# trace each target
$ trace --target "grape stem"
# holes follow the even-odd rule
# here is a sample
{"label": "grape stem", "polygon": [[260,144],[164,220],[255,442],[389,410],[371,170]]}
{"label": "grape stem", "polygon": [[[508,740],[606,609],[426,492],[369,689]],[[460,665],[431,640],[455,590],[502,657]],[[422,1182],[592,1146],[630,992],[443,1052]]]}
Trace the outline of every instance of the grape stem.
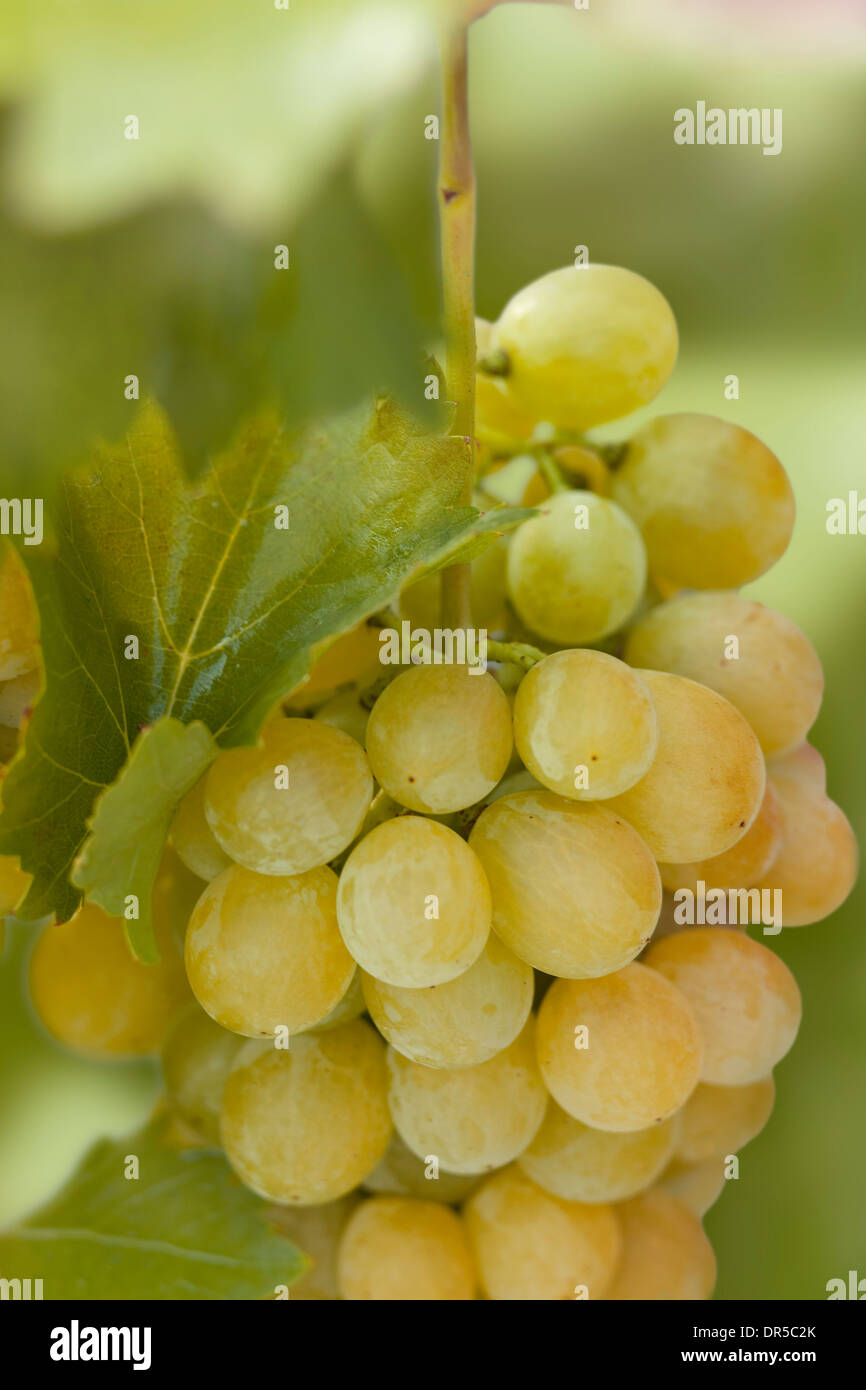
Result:
{"label": "grape stem", "polygon": [[569,487],[554,459],[547,449],[541,449],[534,453],[539,470],[550,488],[552,494],[568,491]]}
{"label": "grape stem", "polygon": [[529,644],[518,642],[504,642],[488,640],[486,650],[488,659],[498,662],[516,665],[527,671],[534,665],[545,657],[545,653]]}
{"label": "grape stem", "polygon": [[[466,447],[465,474],[459,505],[471,505],[475,460],[475,324],[474,301],[475,180],[470,137],[468,99],[468,27],[465,14],[458,18],[456,14],[447,20],[442,39],[442,116],[440,132],[439,205],[446,355],[446,379],[449,398],[455,405],[452,433],[463,438]],[[459,563],[444,569],[441,578],[441,606],[443,626],[450,628],[471,627],[469,563]]]}

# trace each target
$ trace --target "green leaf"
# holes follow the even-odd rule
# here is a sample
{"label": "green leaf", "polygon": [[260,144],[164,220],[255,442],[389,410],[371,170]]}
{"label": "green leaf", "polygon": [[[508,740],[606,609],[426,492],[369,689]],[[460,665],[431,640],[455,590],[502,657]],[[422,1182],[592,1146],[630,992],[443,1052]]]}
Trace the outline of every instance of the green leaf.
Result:
{"label": "green leaf", "polygon": [[482,554],[503,535],[538,513],[536,508],[503,508],[482,513],[468,534],[411,575],[408,582],[412,583],[453,564],[470,562]]}
{"label": "green leaf", "polygon": [[[272,1297],[277,1285],[290,1285],[305,1269],[305,1259],[296,1247],[268,1227],[265,1205],[238,1182],[221,1155],[212,1151],[179,1149],[164,1141],[165,1122],[155,1122],[131,1136],[96,1143],[62,1191],[26,1222],[0,1233],[0,1278],[42,1278],[45,1300],[251,1300]],[[130,1155],[138,1159],[138,1178],[126,1178]]]}
{"label": "green leaf", "polygon": [[[175,805],[198,780],[218,751],[206,726],[198,722],[185,726],[175,719],[164,718],[141,733],[119,778],[99,797],[88,825],[91,832],[73,869],[72,881],[109,914],[123,918],[131,949],[141,959],[153,964],[159,959],[153,934],[150,897]],[[134,893],[141,904],[138,919],[125,920],[126,897]]]}
{"label": "green leaf", "polygon": [[[223,746],[253,741],[268,710],[306,675],[311,646],[346,630],[387,604],[416,569],[473,534],[478,513],[458,504],[467,460],[464,440],[427,436],[390,400],[299,432],[285,431],[274,417],[257,417],[201,479],[187,483],[170,429],[158,408],[146,408],[122,446],[101,450],[95,472],[66,479],[54,522],[57,542],[25,553],[39,604],[47,685],[28,726],[24,753],[14,761],[5,780],[0,853],[17,854],[35,880],[18,914],[30,919],[53,912],[68,918],[80,899],[68,876],[82,845],[95,799],[118,778],[140,730],[167,715],[186,724],[200,720]],[[289,530],[277,529],[275,508],[288,507]],[[128,637],[139,639],[139,659],[126,659]],[[117,885],[91,880],[91,892],[114,893]]]}

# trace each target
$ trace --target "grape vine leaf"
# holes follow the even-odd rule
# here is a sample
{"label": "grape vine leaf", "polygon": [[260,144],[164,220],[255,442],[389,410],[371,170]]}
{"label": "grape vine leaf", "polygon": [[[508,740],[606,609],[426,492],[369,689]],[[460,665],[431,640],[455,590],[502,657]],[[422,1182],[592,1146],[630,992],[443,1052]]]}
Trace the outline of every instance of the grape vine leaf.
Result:
{"label": "grape vine leaf", "polygon": [[473,533],[479,513],[458,503],[467,461],[465,440],[427,435],[394,402],[385,400],[299,431],[285,430],[273,415],[256,416],[198,480],[186,480],[167,418],[157,406],[147,406],[121,446],[100,450],[94,471],[65,478],[53,521],[56,541],[25,553],[40,612],[47,685],[28,726],[25,746],[6,774],[0,830],[0,853],[17,854],[34,879],[18,916],[72,915],[80,896],[68,877],[85,838],[95,799],[117,779],[141,730],[168,716],[187,724],[200,720],[222,746],[252,742],[268,709],[305,676],[312,645],[343,632],[390,602],[408,576]]}
{"label": "grape vine leaf", "polygon": [[[203,1149],[181,1149],[167,1141],[165,1120],[157,1120],[131,1136],[97,1142],[59,1193],[27,1220],[0,1233],[0,1276],[7,1279],[40,1278],[45,1300],[251,1300],[272,1297],[277,1286],[289,1286],[306,1270],[306,1260],[298,1249],[269,1225],[266,1205],[239,1182],[220,1153]],[[132,1155],[138,1160],[138,1179],[126,1178]]]}
{"label": "grape vine leaf", "polygon": [[[109,914],[124,919],[127,938],[136,956],[150,964],[159,959],[153,934],[150,897],[175,805],[198,780],[218,751],[207,727],[198,721],[186,726],[173,718],[162,718],[139,735],[120,777],[98,797],[88,825],[89,835],[73,868],[72,881]],[[135,895],[139,905],[138,917],[127,918],[125,908],[128,895]]]}

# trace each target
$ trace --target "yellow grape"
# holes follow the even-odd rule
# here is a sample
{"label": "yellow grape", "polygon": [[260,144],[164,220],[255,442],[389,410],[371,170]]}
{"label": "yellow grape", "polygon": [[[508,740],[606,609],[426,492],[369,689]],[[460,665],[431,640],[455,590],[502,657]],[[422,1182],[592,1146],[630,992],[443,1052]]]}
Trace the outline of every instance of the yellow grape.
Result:
{"label": "yellow grape", "polygon": [[287,710],[306,710],[327,694],[346,684],[365,684],[375,679],[382,672],[379,661],[380,649],[379,627],[364,621],[323,648],[317,656],[314,651],[310,674],[281,702]]}
{"label": "yellow grape", "polygon": [[491,918],[490,891],[479,859],[459,835],[437,822],[417,816],[398,816],[372,829],[352,851],[340,875],[337,908],[340,930],[351,956],[369,974],[387,984],[410,989],[442,984],[466,971],[483,951],[489,934]]}
{"label": "yellow grape", "polygon": [[706,927],[689,929],[653,944],[645,955],[646,964],[666,977],[687,998],[699,1022],[704,1041],[704,1055],[700,1080],[718,1086],[745,1086],[764,1078],[791,1048],[799,1027],[802,1009],[800,993],[792,973],[777,955],[742,932]]}
{"label": "yellow grape", "polygon": [[768,759],[767,766],[768,776],[774,780],[778,778],[786,778],[811,789],[817,793],[826,793],[827,787],[826,768],[821,754],[807,741],[797,747]]}
{"label": "yellow grape", "polygon": [[0,684],[0,722],[4,727],[19,730],[25,724],[42,683],[42,675],[40,667],[34,669]]}
{"label": "yellow grape", "polygon": [[309,1265],[300,1278],[291,1284],[289,1295],[291,1301],[336,1301],[340,1296],[337,1281],[337,1256],[340,1238],[350,1217],[361,1201],[359,1193],[351,1193],[333,1201],[307,1207],[272,1207],[267,1211],[268,1224],[303,1251]]}
{"label": "yellow grape", "polygon": [[789,542],[794,522],[794,498],[789,478],[776,456],[751,432],[712,416],[694,412],[658,417],[635,434],[612,481],[611,494],[639,526],[646,546],[650,573],[687,588],[708,589],[735,588],[755,580],[780,558]]}
{"label": "yellow grape", "polygon": [[694,1164],[685,1163],[675,1160],[667,1167],[657,1185],[658,1189],[676,1199],[696,1216],[700,1218],[715,1204],[724,1189],[726,1162],[722,1157],[714,1157]]}
{"label": "yellow grape", "polygon": [[161,958],[159,965],[147,965],[134,957],[126,941],[123,920],[108,915],[93,903],[84,903],[68,921],[49,924],[37,940],[30,966],[30,992],[36,1014],[50,1033],[69,1050],[93,1058],[124,1058],[157,1054],[176,1014],[189,999],[189,988],[167,916],[154,917],[156,939]]}
{"label": "yellow grape", "polygon": [[676,320],[664,296],[648,280],[625,268],[599,264],[558,268],[529,284],[512,297],[492,329],[489,351],[503,350],[508,356],[508,384],[514,395],[540,419],[577,431],[620,418],[653,400],[668,379],[676,361],[678,341]]}
{"label": "yellow grape", "polygon": [[539,1010],[537,1036],[538,1061],[547,1087],[562,1109],[588,1126],[615,1132],[642,1130],[673,1115],[689,1097],[701,1075],[702,1041],[696,1017],[684,995],[659,973],[636,963],[597,980],[558,980],[549,988]]}
{"label": "yellow grape", "polygon": [[220,1027],[193,1001],[175,1019],[163,1044],[162,1053],[162,1068],[168,1096],[184,1119],[208,1141],[219,1143],[219,1118],[226,1079],[242,1043],[238,1036]]}
{"label": "yellow grape", "polygon": [[220,753],[206,776],[205,805],[207,820],[222,849],[239,864],[258,873],[278,875],[297,874],[329,862],[351,843],[361,826],[373,795],[373,781],[364,751],[350,735],[315,720],[280,718],[268,722],[258,747],[234,749]]}
{"label": "yellow grape", "polygon": [[506,696],[491,674],[459,666],[442,664],[412,666],[394,679],[374,703],[367,729],[367,752],[375,778],[394,800],[414,811],[443,814],[463,809],[484,797],[505,773],[512,751],[511,716]]}
{"label": "yellow grape", "polygon": [[765,791],[765,766],[757,738],[741,714],[719,694],[682,676],[641,669],[657,711],[659,736],[656,756],[645,777],[607,804],[639,832],[656,859],[669,863],[686,863],[711,858],[729,849],[745,834],[759,812]]}
{"label": "yellow grape", "polygon": [[555,493],[545,504],[542,513],[523,523],[513,535],[508,555],[507,578],[509,596],[523,624],[548,641],[564,645],[576,645],[592,642],[619,629],[630,617],[639,602],[646,580],[646,555],[641,537],[633,522],[616,503],[589,491],[571,490]]}
{"label": "yellow grape", "polygon": [[603,652],[590,649],[571,649],[550,654],[531,668],[518,687],[514,708],[514,733],[517,749],[528,770],[547,788],[572,800],[602,800],[627,790],[647,772],[657,748],[657,719],[654,705],[644,679],[619,660]]}
{"label": "yellow grape", "polygon": [[387,1101],[387,1076],[383,1042],[366,1022],[359,1020],[316,1035],[302,1034],[292,1038],[289,1049],[278,1049],[272,1043],[248,1042],[241,1048],[224,1090],[220,1129],[225,1154],[243,1182],[256,1193],[276,1203],[305,1206],[331,1201],[354,1189],[378,1163],[387,1147],[392,1127]]}
{"label": "yellow grape", "polygon": [[479,1178],[475,1175],[455,1174],[439,1168],[438,1161],[431,1156],[430,1161],[426,1161],[411,1151],[395,1130],[385,1154],[380,1162],[364,1180],[364,1188],[370,1192],[389,1195],[409,1196],[453,1205],[461,1202],[478,1186]]}
{"label": "yellow grape", "polygon": [[218,843],[207,821],[205,810],[205,794],[207,777],[203,776],[179,803],[173,818],[170,831],[170,842],[185,866],[203,880],[210,881],[224,869],[231,865],[232,861]]}
{"label": "yellow grape", "polygon": [[316,1022],[309,1025],[301,1031],[314,1033],[331,1029],[354,1020],[364,1014],[366,1006],[363,993],[361,973],[356,967],[353,972],[351,980],[345,992],[330,1012]]}
{"label": "yellow grape", "polygon": [[342,998],[350,984],[355,968],[336,924],[337,876],[325,865],[291,877],[261,876],[236,864],[216,877],[202,894],[192,914],[186,937],[185,958],[190,985],[203,1009],[222,1027],[249,1037],[273,1037],[281,1027],[292,1035],[325,1018]]}
{"label": "yellow grape", "polygon": [[657,868],[644,842],[622,818],[598,803],[568,801],[548,791],[527,791],[501,796],[481,813],[470,835],[470,845],[482,863],[493,893],[493,925],[497,934],[518,957],[546,973],[576,978],[605,975],[632,960],[651,936],[661,904],[661,889]]}
{"label": "yellow grape", "polygon": [[492,933],[485,947],[473,964],[455,979],[427,988],[401,988],[383,983],[370,975],[363,976],[363,990],[367,1008],[378,1029],[396,1050],[413,1061],[429,1067],[457,1068],[476,1065],[489,1060],[515,1040],[525,1025],[532,1006],[534,983],[532,968],[513,955]]}
{"label": "yellow grape", "polygon": [[697,1216],[684,1205],[666,1192],[656,1189],[631,1199],[616,1209],[623,1229],[622,1256],[614,1279],[606,1294],[608,1301],[699,1301],[711,1298],[716,1278],[716,1262],[712,1247]]}
{"label": "yellow grape", "polygon": [[350,1217],[340,1241],[338,1257],[338,1284],[342,1298],[351,1301],[467,1301],[476,1298],[476,1274],[463,1224],[457,1214],[442,1204],[407,1197],[381,1196],[365,1199]]}
{"label": "yellow grape", "polygon": [[756,885],[759,889],[781,893],[781,917],[784,927],[795,927],[819,921],[833,913],[850,894],[857,877],[859,862],[859,849],[853,829],[842,811],[819,787],[824,765],[816,766],[813,758],[805,754],[794,763],[773,765],[772,782],[779,800],[782,824],[782,846],[777,857]]}
{"label": "yellow grape", "polygon": [[[516,398],[509,384],[504,378],[479,372],[476,376],[475,412],[476,416],[476,434],[480,440],[494,445],[502,441],[528,441],[534,430],[538,418]],[[484,357],[490,350],[493,325],[484,319],[475,318],[477,357]]]}
{"label": "yellow grape", "polygon": [[537,1186],[515,1165],[489,1177],[469,1199],[464,1208],[464,1219],[485,1294],[494,1301],[560,1301],[584,1298],[604,1298],[619,1260],[622,1238],[614,1208],[606,1204],[586,1204],[563,1200]]}
{"label": "yellow grape", "polygon": [[531,1018],[516,1040],[486,1063],[455,1069],[425,1067],[388,1048],[389,1102],[396,1129],[409,1148],[423,1159],[436,1158],[446,1171],[476,1175],[514,1160],[532,1140],[541,1123],[548,1100],[535,1057],[533,1022]]}
{"label": "yellow grape", "polygon": [[735,1154],[763,1129],[769,1119],[775,1100],[775,1082],[771,1075],[742,1087],[699,1084],[682,1110],[679,1136],[676,1149],[677,1158],[683,1162],[693,1164],[712,1158]]}
{"label": "yellow grape", "polygon": [[730,701],[751,724],[767,756],[800,744],[820,711],[824,682],[820,659],[806,636],[789,618],[759,603],[728,591],[682,594],[654,608],[631,629],[626,640],[625,658],[631,665],[676,673],[709,686]]}
{"label": "yellow grape", "polygon": [[763,800],[757,816],[744,835],[722,854],[699,862],[687,864],[658,864],[663,886],[672,892],[685,887],[695,893],[698,881],[703,881],[707,892],[711,889],[749,888],[764,876],[778,857],[782,843],[782,820],[778,797],[768,779]]}
{"label": "yellow grape", "polygon": [[666,1167],[674,1150],[678,1129],[676,1116],[635,1132],[615,1133],[584,1125],[551,1100],[539,1132],[518,1160],[519,1166],[539,1186],[565,1200],[587,1202],[615,1202],[631,1197],[651,1185]]}
{"label": "yellow grape", "polygon": [[37,667],[40,658],[38,613],[26,569],[16,550],[9,542],[4,540],[0,546],[0,681],[8,681],[21,676]]}
{"label": "yellow grape", "polygon": [[357,691],[349,690],[333,696],[317,709],[315,719],[338,729],[352,737],[363,747],[365,742],[367,725],[369,718],[369,709],[363,704]]}

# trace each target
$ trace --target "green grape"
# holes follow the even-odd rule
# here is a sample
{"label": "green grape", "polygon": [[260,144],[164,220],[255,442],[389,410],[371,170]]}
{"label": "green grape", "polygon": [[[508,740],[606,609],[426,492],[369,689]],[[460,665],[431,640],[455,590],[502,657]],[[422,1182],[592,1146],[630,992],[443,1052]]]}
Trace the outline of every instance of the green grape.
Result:
{"label": "green grape", "polygon": [[589,649],[571,649],[550,654],[530,669],[518,688],[514,708],[514,733],[516,745],[525,766],[545,787],[565,797],[580,800],[604,799],[625,791],[647,772],[657,749],[657,722],[654,704],[644,680],[612,655]]}
{"label": "green grape", "polygon": [[357,691],[349,690],[335,695],[325,702],[316,712],[315,719],[338,729],[354,738],[363,747],[365,742],[369,711],[362,702]]}
{"label": "green grape", "polygon": [[489,348],[506,352],[508,359],[508,385],[514,396],[540,419],[578,430],[621,418],[652,400],[665,384],[675,364],[678,347],[677,323],[664,295],[640,275],[621,267],[594,264],[559,268],[524,287],[508,303],[493,328]]}
{"label": "green grape", "polygon": [[686,1101],[700,1078],[703,1047],[697,1019],[686,997],[658,972],[633,963],[617,973],[593,980],[557,980],[549,989],[539,1010],[537,1040],[539,1066],[549,1091],[567,1114],[594,1128],[617,1132],[642,1130],[673,1115]]}
{"label": "green grape", "polygon": [[615,1211],[610,1205],[565,1201],[538,1187],[515,1165],[489,1177],[467,1201],[463,1215],[484,1291],[489,1299],[497,1301],[561,1301],[579,1298],[601,1299],[606,1295],[620,1255],[621,1235]]}
{"label": "green grape", "polygon": [[413,989],[442,984],[465,972],[482,952],[489,934],[491,915],[490,891],[480,861],[458,834],[437,822],[417,816],[398,816],[371,830],[352,851],[340,875],[337,908],[340,930],[351,956],[369,974],[388,985]]}
{"label": "green grape", "polygon": [[715,1157],[693,1164],[689,1164],[674,1160],[665,1171],[657,1185],[658,1189],[675,1199],[700,1218],[715,1204],[724,1189],[726,1163],[723,1158]]}
{"label": "green grape", "polygon": [[26,569],[16,550],[7,540],[0,543],[0,681],[9,681],[21,676],[37,667],[40,659],[38,613]]}
{"label": "green grape", "polygon": [[289,1049],[276,1048],[272,1043],[250,1042],[242,1046],[224,1089],[220,1131],[227,1158],[246,1186],[267,1199],[282,1204],[307,1206],[331,1201],[354,1189],[378,1163],[387,1147],[392,1127],[387,1101],[387,1076],[383,1042],[366,1022],[358,1020],[330,1031],[293,1037]]}
{"label": "green grape", "polygon": [[[529,440],[539,419],[516,398],[507,380],[481,372],[476,375],[475,416],[478,440],[495,445],[502,441],[520,441]],[[482,358],[491,350],[493,325],[486,320],[475,317],[477,357]]]}
{"label": "green grape", "polygon": [[362,986],[368,1011],[377,1028],[399,1053],[424,1066],[456,1068],[476,1065],[489,1060],[515,1040],[527,1021],[532,1005],[534,983],[532,968],[513,955],[493,934],[474,963],[457,978],[426,989],[393,987],[365,974]]}
{"label": "green grape", "polygon": [[191,1002],[176,1018],[163,1044],[162,1053],[162,1069],[168,1095],[180,1115],[209,1142],[219,1143],[219,1118],[226,1079],[242,1043],[240,1038],[220,1027],[195,1003]]}
{"label": "green grape", "polygon": [[470,834],[470,844],[484,868],[493,893],[493,927],[512,953],[545,973],[575,978],[604,975],[630,962],[651,937],[661,903],[661,885],[652,855],[634,830],[622,818],[598,803],[568,801],[546,790],[528,791],[502,796],[483,811]]}
{"label": "green grape", "polygon": [[630,441],[623,462],[612,478],[611,494],[639,526],[646,546],[650,573],[681,586],[700,589],[733,589],[758,578],[780,558],[789,543],[794,521],[794,497],[788,477],[775,455],[749,431],[710,415],[685,413],[659,417],[638,431]]}
{"label": "green grape", "polygon": [[355,965],[343,942],[337,923],[337,876],[325,865],[291,877],[261,876],[236,864],[219,875],[203,892],[193,912],[186,935],[185,960],[190,984],[201,1006],[222,1027],[249,1037],[274,1037],[280,1028],[292,1035],[325,1018],[344,996],[353,976]]}
{"label": "green grape", "polygon": [[757,816],[743,836],[723,854],[701,861],[688,864],[658,864],[663,886],[672,892],[685,887],[695,893],[699,880],[704,883],[706,891],[713,889],[749,888],[763,877],[775,862],[780,852],[782,843],[782,823],[779,799],[768,779],[763,800]]}
{"label": "green grape", "polygon": [[447,1171],[476,1175],[514,1160],[532,1140],[542,1122],[547,1098],[535,1058],[534,1024],[531,1018],[516,1040],[490,1060],[475,1066],[459,1068],[430,1068],[411,1061],[388,1048],[389,1101],[395,1125],[405,1144],[421,1158],[435,1157]]}
{"label": "green grape", "polygon": [[409,1196],[451,1204],[461,1203],[477,1186],[480,1179],[475,1175],[454,1174],[440,1168],[434,1156],[425,1156],[425,1160],[412,1152],[395,1131],[385,1154],[380,1162],[364,1180],[365,1190],[375,1193]]}
{"label": "green grape", "polygon": [[786,927],[795,927],[820,921],[836,910],[852,891],[858,873],[859,851],[854,831],[843,812],[822,790],[823,764],[815,750],[806,748],[796,759],[781,760],[772,766],[772,784],[778,797],[782,824],[782,844],[778,855],[755,886],[759,889],[780,894],[782,923]]}
{"label": "green grape", "polygon": [[268,1210],[268,1224],[303,1251],[308,1261],[308,1266],[300,1278],[291,1284],[289,1295],[291,1301],[336,1301],[340,1296],[337,1280],[337,1257],[340,1238],[350,1217],[361,1201],[360,1194],[351,1193],[333,1201],[307,1207],[274,1207]]}
{"label": "green grape", "polygon": [[699,1080],[718,1086],[745,1086],[763,1079],[791,1048],[798,1030],[802,1009],[799,989],[788,967],[771,951],[742,932],[706,927],[687,930],[653,944],[645,955],[646,965],[665,976],[688,1000],[698,1020],[705,1046]]}
{"label": "green grape", "polygon": [[354,1020],[362,1015],[366,1008],[363,991],[361,972],[355,967],[350,982],[345,992],[328,1014],[301,1031],[313,1033],[328,1030]]}
{"label": "green grape", "polygon": [[170,842],[185,866],[203,880],[210,881],[231,864],[231,860],[218,843],[206,819],[205,804],[206,776],[203,776],[181,800],[173,817],[170,832]]}
{"label": "green grape", "polygon": [[633,1196],[651,1185],[666,1167],[674,1150],[678,1128],[676,1116],[635,1132],[615,1133],[584,1125],[551,1100],[539,1132],[518,1160],[519,1167],[540,1187],[565,1200],[587,1202],[616,1202]]}
{"label": "green grape", "polygon": [[770,1117],[775,1099],[775,1087],[772,1075],[751,1084],[740,1086],[699,1084],[683,1108],[676,1152],[679,1161],[691,1164],[736,1153],[761,1132]]}
{"label": "green grape", "polygon": [[684,593],[656,607],[632,628],[626,641],[625,658],[631,665],[676,673],[709,686],[730,701],[749,722],[768,756],[800,744],[819,712],[824,683],[820,660],[805,634],[786,616],[733,592]]}
{"label": "green grape", "polygon": [[570,490],[557,493],[544,504],[543,513],[523,523],[513,535],[508,555],[507,578],[509,595],[520,619],[533,631],[549,641],[567,646],[589,643],[617,630],[629,619],[640,599],[646,580],[646,553],[638,530],[623,510],[614,502],[588,491]]}
{"label": "green grape", "polygon": [[93,1058],[123,1058],[156,1055],[176,1014],[189,999],[189,988],[167,916],[154,914],[156,940],[161,959],[158,965],[148,965],[134,958],[126,942],[123,919],[111,917],[94,904],[85,902],[68,921],[49,924],[38,938],[30,963],[30,994],[36,1014],[49,1032],[69,1050]]}
{"label": "green grape", "polygon": [[697,1301],[710,1299],[715,1284],[716,1264],[714,1253],[699,1220],[691,1210],[664,1191],[656,1189],[632,1199],[616,1208],[623,1230],[622,1256],[614,1279],[606,1294],[608,1301]]}
{"label": "green grape", "polygon": [[455,1212],[440,1204],[407,1197],[379,1196],[365,1199],[353,1213],[343,1233],[338,1252],[338,1284],[342,1298],[351,1301],[467,1301],[476,1298],[476,1275],[463,1224]]}
{"label": "green grape", "polygon": [[688,863],[721,855],[742,837],[757,816],[765,793],[765,766],[757,738],[741,714],[729,702],[710,689],[684,677],[648,670],[641,671],[657,710],[659,739],[655,758],[646,776],[607,805],[627,820],[642,837],[657,860],[669,863]]}
{"label": "green grape", "polygon": [[484,797],[505,773],[512,751],[511,718],[507,698],[490,673],[445,664],[415,666],[403,672],[389,684],[373,705],[367,729],[367,752],[374,775],[383,788],[400,804],[416,811],[439,814],[461,810]]}
{"label": "green grape", "polygon": [[258,747],[234,749],[220,753],[206,777],[205,806],[208,823],[222,849],[236,862],[257,873],[279,875],[298,874],[328,862],[348,846],[356,836],[373,797],[373,785],[366,756],[353,737],[318,721],[280,717],[267,723]]}

